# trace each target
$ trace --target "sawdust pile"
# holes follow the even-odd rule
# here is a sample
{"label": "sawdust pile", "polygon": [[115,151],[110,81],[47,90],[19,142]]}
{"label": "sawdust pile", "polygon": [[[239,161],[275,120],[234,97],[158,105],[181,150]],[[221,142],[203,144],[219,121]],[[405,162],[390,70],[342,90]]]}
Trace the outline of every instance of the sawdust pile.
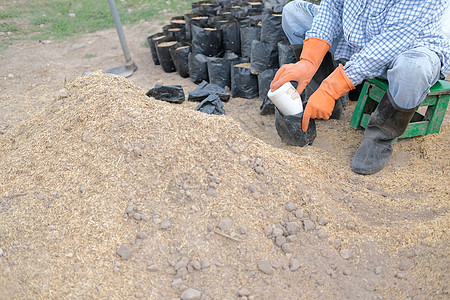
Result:
{"label": "sawdust pile", "polygon": [[[414,215],[414,220],[393,220],[383,214],[390,209],[401,211],[411,207],[407,202],[392,202],[393,198],[374,189],[360,187],[343,175],[335,174],[310,151],[300,154],[274,148],[245,133],[239,125],[226,116],[212,116],[148,98],[144,91],[117,76],[95,72],[87,76],[80,77],[67,86],[68,95],[54,100],[42,113],[11,130],[0,139],[0,263],[1,267],[0,292],[8,298],[76,298],[84,296],[97,298],[120,299],[131,297],[154,299],[188,298],[188,287],[201,292],[201,299],[239,298],[244,299],[288,299],[328,297],[349,298],[384,296],[440,295],[448,291],[448,266],[439,266],[446,256],[437,253],[448,248],[448,203],[436,204],[445,191],[429,197],[437,213],[422,217]],[[296,222],[302,230],[288,236],[289,247],[282,247],[273,228],[284,228],[288,222]],[[378,200],[380,216],[369,215],[368,210],[356,213],[355,198],[359,201],[357,205],[366,208]],[[438,249],[422,262],[419,249]],[[406,263],[400,267],[397,258],[407,252]],[[423,211],[428,204],[414,204],[418,211]]]}

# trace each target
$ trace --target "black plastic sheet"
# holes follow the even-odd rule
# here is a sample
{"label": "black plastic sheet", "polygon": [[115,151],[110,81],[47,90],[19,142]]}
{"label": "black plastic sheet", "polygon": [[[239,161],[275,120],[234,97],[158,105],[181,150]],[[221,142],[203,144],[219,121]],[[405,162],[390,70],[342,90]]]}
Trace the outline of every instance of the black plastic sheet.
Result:
{"label": "black plastic sheet", "polygon": [[231,93],[233,97],[240,97],[248,99],[254,98],[258,96],[258,81],[257,76],[251,73],[250,63],[238,63],[240,64],[233,65],[231,69]]}
{"label": "black plastic sheet", "polygon": [[301,147],[312,144],[316,137],[316,127],[314,119],[310,119],[309,126],[306,132],[302,131],[302,122],[303,112],[295,115],[289,115],[285,116],[275,107],[275,125],[277,132],[279,136],[283,142],[289,145],[297,146],[301,146]]}
{"label": "black plastic sheet", "polygon": [[172,58],[172,60],[177,72],[180,76],[184,78],[189,77],[189,68],[188,59],[191,49],[190,45],[184,42],[179,42],[169,49],[170,54]]}
{"label": "black plastic sheet", "polygon": [[209,114],[218,115],[224,115],[226,114],[219,96],[215,94],[211,95],[210,95],[206,98],[197,106],[195,110],[198,111]]}
{"label": "black plastic sheet", "polygon": [[272,101],[268,98],[267,93],[268,93],[270,89],[270,85],[277,71],[277,69],[267,69],[258,75],[258,80],[259,98],[262,102],[261,106],[260,107],[260,115],[267,115],[274,114],[275,112],[275,107]]}
{"label": "black plastic sheet", "polygon": [[155,99],[164,101],[172,103],[181,103],[185,101],[185,95],[183,89],[180,85],[161,85],[157,84],[154,88],[149,90],[146,94],[147,96],[155,98]]}
{"label": "black plastic sheet", "polygon": [[197,86],[197,88],[196,89],[188,93],[188,101],[200,102],[207,98],[210,95],[217,95],[220,97],[221,101],[226,102],[230,99],[230,93],[223,88],[217,85],[208,83],[209,82],[203,81]]}
{"label": "black plastic sheet", "polygon": [[279,67],[278,56],[278,49],[277,45],[267,43],[255,40],[252,42],[251,59],[250,61],[251,65],[251,70],[253,74],[257,75],[266,70],[266,69],[277,68]]}

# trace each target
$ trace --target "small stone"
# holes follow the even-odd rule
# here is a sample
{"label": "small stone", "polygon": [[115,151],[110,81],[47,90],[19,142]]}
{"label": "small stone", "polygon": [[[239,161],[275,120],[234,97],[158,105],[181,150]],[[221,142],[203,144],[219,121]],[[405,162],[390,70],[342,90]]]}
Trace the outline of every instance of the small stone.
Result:
{"label": "small stone", "polygon": [[188,264],[188,259],[182,259],[174,265],[174,269],[177,271],[182,268],[185,268]]}
{"label": "small stone", "polygon": [[324,239],[328,237],[328,234],[326,230],[322,229],[318,232],[318,237],[322,239]]}
{"label": "small stone", "polygon": [[12,79],[12,78],[16,77],[11,73],[9,73],[8,76],[8,78]]}
{"label": "small stone", "polygon": [[348,269],[344,269],[343,272],[344,275],[349,276],[350,276],[352,272],[350,272],[352,271]]}
{"label": "small stone", "polygon": [[62,89],[60,90],[59,91],[59,95],[61,98],[65,98],[69,96],[69,94],[67,90],[68,89]]}
{"label": "small stone", "polygon": [[273,227],[271,225],[267,225],[266,227],[265,225],[264,232],[267,236],[268,236],[272,235]]}
{"label": "small stone", "polygon": [[259,174],[264,174],[265,172],[264,168],[260,166],[256,166],[255,169],[255,171]]}
{"label": "small stone", "polygon": [[206,190],[206,194],[207,196],[216,197],[218,196],[218,193],[215,188],[209,187],[207,191]]}
{"label": "small stone", "polygon": [[284,231],[280,228],[276,227],[277,228],[274,228],[272,232],[272,236],[277,237],[283,235]]}
{"label": "small stone", "polygon": [[286,237],[286,241],[289,242],[293,242],[297,240],[297,236],[295,235],[290,235]]}
{"label": "small stone", "polygon": [[168,220],[166,220],[162,222],[160,226],[160,229],[165,229],[163,230],[167,229],[172,225],[170,221]]}
{"label": "small stone", "polygon": [[138,233],[137,238],[140,239],[146,239],[148,238],[148,234],[144,231],[142,231]]}
{"label": "small stone", "polygon": [[127,259],[131,256],[132,250],[130,247],[124,244],[123,244],[118,248],[116,253],[120,256],[122,260],[126,260]]}
{"label": "small stone", "polygon": [[291,235],[295,234],[299,232],[301,228],[299,224],[296,222],[286,222],[285,227],[288,234]]}
{"label": "small stone", "polygon": [[190,265],[196,270],[200,270],[202,267],[200,263],[201,262],[199,262],[195,260],[194,260],[190,262]]}
{"label": "small stone", "polygon": [[294,214],[295,214],[296,217],[300,219],[304,217],[304,210],[302,209],[297,209]]}
{"label": "small stone", "polygon": [[144,296],[144,293],[140,292],[135,292],[135,297],[138,298],[144,298],[145,294]]}
{"label": "small stone", "polygon": [[341,246],[341,241],[336,237],[333,242],[334,247],[335,249],[339,249]]}
{"label": "small stone", "polygon": [[201,264],[202,269],[209,268],[211,265],[210,261],[208,259],[204,259]]}
{"label": "small stone", "polygon": [[292,202],[290,202],[286,204],[285,209],[290,212],[294,211],[296,209],[296,205]]}
{"label": "small stone", "polygon": [[350,250],[348,249],[342,249],[340,252],[341,257],[346,260],[350,259],[352,256],[352,254]]}
{"label": "small stone", "polygon": [[82,264],[78,262],[79,263],[75,263],[73,267],[74,271],[78,271],[82,266]]}
{"label": "small stone", "polygon": [[149,266],[148,265],[147,270],[153,272],[159,271],[159,267],[155,264]]}
{"label": "small stone", "polygon": [[237,291],[238,295],[238,296],[243,297],[248,297],[250,295],[250,291],[249,290],[244,288],[245,289],[240,289]]}
{"label": "small stone", "polygon": [[177,278],[173,279],[173,280],[171,284],[172,289],[177,290],[183,285],[183,281],[182,278]]}
{"label": "small stone", "polygon": [[68,13],[69,17],[73,18],[77,15],[74,13],[69,13],[69,15]]}
{"label": "small stone", "polygon": [[101,291],[103,287],[100,285],[98,286],[96,286],[97,291]]}
{"label": "small stone", "polygon": [[279,236],[277,237],[276,237],[275,241],[276,245],[280,247],[284,244],[286,243],[286,238],[283,236]]}
{"label": "small stone", "polygon": [[323,216],[319,219],[319,225],[323,226],[327,224],[328,224],[329,221],[327,217]]}
{"label": "small stone", "polygon": [[298,259],[294,258],[292,258],[289,263],[289,268],[291,271],[295,271],[299,269],[300,267],[300,263]]}
{"label": "small stone", "polygon": [[226,231],[231,229],[233,224],[233,223],[232,219],[228,218],[224,218],[226,219],[221,220],[218,225],[219,229],[223,230],[221,231]]}
{"label": "small stone", "polygon": [[188,288],[180,296],[182,300],[200,300],[202,294],[201,292],[197,290],[192,288]]}
{"label": "small stone", "polygon": [[356,226],[354,222],[353,221],[349,221],[346,225],[347,229],[351,230],[355,230]]}
{"label": "small stone", "polygon": [[303,221],[303,223],[305,231],[310,231],[314,230],[315,226],[314,222],[308,219],[307,219]]}
{"label": "small stone", "polygon": [[396,274],[395,277],[399,279],[405,279],[406,277],[407,276],[403,273],[400,272]]}
{"label": "small stone", "polygon": [[318,218],[316,214],[311,214],[310,216],[310,220],[314,222],[316,222]]}
{"label": "small stone", "polygon": [[291,253],[293,252],[293,248],[292,244],[288,243],[284,243],[281,247],[284,252],[287,253]]}
{"label": "small stone", "polygon": [[374,271],[375,273],[375,274],[379,275],[381,273],[382,269],[382,267],[381,266],[377,266]]}
{"label": "small stone", "polygon": [[268,275],[272,275],[274,274],[274,270],[271,264],[267,259],[262,259],[264,260],[260,260],[257,262],[258,268],[260,271]]}
{"label": "small stone", "polygon": [[0,257],[3,256],[4,252],[2,248],[0,248]]}

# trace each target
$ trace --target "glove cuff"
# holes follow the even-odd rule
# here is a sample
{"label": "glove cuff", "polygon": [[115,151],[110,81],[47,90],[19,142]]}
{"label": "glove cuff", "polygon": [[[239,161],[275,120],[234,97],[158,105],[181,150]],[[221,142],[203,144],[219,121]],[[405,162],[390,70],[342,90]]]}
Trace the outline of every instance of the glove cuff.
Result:
{"label": "glove cuff", "polygon": [[307,60],[312,63],[317,70],[322,62],[323,58],[330,48],[330,44],[324,40],[316,37],[312,37],[304,40],[300,60]]}
{"label": "glove cuff", "polygon": [[341,97],[351,90],[355,89],[353,84],[346,74],[341,63],[322,83],[320,87],[325,91],[335,100]]}

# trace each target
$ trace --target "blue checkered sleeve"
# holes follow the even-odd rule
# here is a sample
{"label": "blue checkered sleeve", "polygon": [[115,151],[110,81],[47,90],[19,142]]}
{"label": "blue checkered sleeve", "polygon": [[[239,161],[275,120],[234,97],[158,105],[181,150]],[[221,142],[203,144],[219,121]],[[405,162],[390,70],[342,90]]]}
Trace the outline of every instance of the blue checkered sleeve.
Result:
{"label": "blue checkered sleeve", "polygon": [[325,40],[330,43],[342,34],[335,53],[335,58],[345,58],[349,60],[343,69],[354,85],[356,85],[366,78],[372,78],[380,75],[394,58],[406,50],[419,46],[425,46],[437,53],[443,62],[442,73],[447,74],[450,68],[450,41],[442,37],[440,23],[442,13],[448,4],[448,0],[364,0],[342,1],[323,0],[318,14],[315,18],[311,30],[307,32],[306,37],[314,36]]}

